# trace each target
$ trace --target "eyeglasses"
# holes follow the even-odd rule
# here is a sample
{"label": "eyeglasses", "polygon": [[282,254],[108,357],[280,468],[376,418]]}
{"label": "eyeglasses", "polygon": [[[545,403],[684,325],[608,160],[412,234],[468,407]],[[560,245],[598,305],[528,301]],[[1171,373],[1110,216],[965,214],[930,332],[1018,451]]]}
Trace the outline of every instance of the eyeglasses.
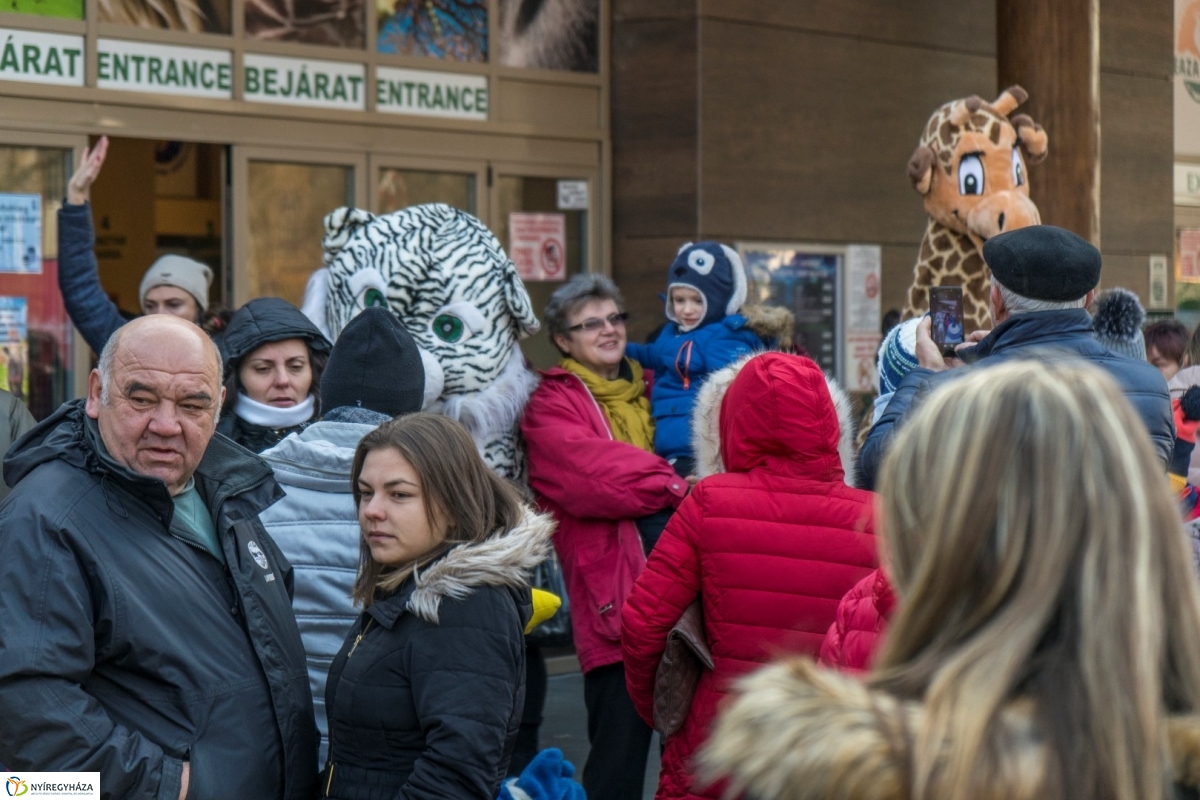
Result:
{"label": "eyeglasses", "polygon": [[603,330],[608,324],[617,329],[624,326],[629,317],[628,313],[623,312],[612,314],[603,319],[599,318],[590,318],[578,324],[568,327],[568,331],[583,331],[589,333],[594,333]]}

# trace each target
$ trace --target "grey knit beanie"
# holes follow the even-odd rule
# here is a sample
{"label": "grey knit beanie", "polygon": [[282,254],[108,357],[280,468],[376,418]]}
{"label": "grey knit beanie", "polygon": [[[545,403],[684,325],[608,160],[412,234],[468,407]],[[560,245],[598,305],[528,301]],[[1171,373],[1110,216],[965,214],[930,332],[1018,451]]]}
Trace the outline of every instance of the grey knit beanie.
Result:
{"label": "grey knit beanie", "polygon": [[213,279],[212,270],[205,264],[184,256],[169,254],[157,259],[145,273],[139,287],[139,304],[144,305],[146,294],[153,288],[166,285],[184,290],[195,298],[202,313],[207,311],[209,290]]}
{"label": "grey knit beanie", "polygon": [[1142,327],[1145,320],[1145,312],[1136,294],[1126,289],[1118,287],[1104,292],[1097,298],[1093,324],[1096,340],[1109,351],[1138,360],[1146,361],[1146,350]]}

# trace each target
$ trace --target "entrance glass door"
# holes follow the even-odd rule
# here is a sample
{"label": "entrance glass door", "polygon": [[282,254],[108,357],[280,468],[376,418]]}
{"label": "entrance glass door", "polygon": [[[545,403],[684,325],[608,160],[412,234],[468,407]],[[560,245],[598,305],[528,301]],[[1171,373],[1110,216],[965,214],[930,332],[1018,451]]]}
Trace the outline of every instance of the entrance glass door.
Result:
{"label": "entrance glass door", "polygon": [[0,144],[0,387],[20,397],[39,421],[72,396],[73,333],[57,285],[57,211],[63,199],[72,161],[72,148],[10,145]]}

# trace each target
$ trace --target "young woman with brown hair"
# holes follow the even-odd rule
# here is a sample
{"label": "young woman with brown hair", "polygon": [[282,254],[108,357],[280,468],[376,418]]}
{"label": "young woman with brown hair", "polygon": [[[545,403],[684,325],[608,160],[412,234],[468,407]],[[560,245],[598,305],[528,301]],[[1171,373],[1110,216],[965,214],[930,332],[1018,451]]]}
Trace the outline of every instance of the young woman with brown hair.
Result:
{"label": "young woman with brown hair", "polygon": [[770,667],[743,681],[740,697],[720,720],[706,757],[710,774],[732,774],[734,787],[760,800],[1022,799],[1153,800],[1192,795],[1200,780],[1200,598],[1178,512],[1135,413],[1109,377],[1078,363],[1021,362],[978,371],[936,392],[898,435],[882,470],[880,510],[889,570],[899,602],[877,663],[864,684],[796,660]]}
{"label": "young woman with brown hair", "polygon": [[468,432],[458,423],[440,415],[416,413],[387,422],[363,438],[354,456],[351,481],[363,537],[354,598],[365,607],[331,667],[325,693],[329,732],[329,756],[321,782],[322,796],[352,800],[385,800],[442,797],[488,800],[495,797],[512,751],[523,708],[525,653],[523,632],[532,612],[528,577],[533,568],[548,556],[553,522],[526,509],[514,488],[485,467]]}

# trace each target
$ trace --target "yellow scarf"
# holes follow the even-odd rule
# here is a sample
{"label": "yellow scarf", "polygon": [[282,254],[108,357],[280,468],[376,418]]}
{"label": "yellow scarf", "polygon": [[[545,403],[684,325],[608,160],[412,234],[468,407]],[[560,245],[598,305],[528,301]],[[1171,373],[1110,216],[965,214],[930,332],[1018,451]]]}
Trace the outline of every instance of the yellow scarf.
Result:
{"label": "yellow scarf", "polygon": [[621,379],[605,380],[574,359],[565,358],[560,361],[559,366],[580,378],[601,408],[616,439],[631,444],[649,452],[653,451],[654,430],[649,401],[645,396],[645,386],[643,369],[635,360],[625,359],[632,372],[632,380]]}

